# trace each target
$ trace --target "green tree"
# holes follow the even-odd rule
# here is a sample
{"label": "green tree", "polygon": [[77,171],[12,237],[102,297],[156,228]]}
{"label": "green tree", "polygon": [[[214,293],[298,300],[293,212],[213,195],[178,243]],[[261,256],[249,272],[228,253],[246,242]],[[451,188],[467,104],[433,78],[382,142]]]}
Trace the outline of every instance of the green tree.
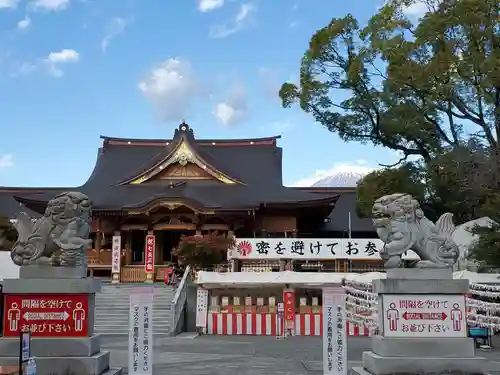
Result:
{"label": "green tree", "polygon": [[493,224],[490,228],[478,227],[473,230],[473,233],[478,234],[478,239],[473,248],[469,250],[469,258],[478,262],[480,266],[480,270],[486,270],[489,268],[500,268],[500,226],[497,224]]}
{"label": "green tree", "polygon": [[384,195],[396,193],[407,193],[411,195],[421,202],[425,200],[425,185],[422,181],[422,174],[420,169],[413,164],[408,163],[398,168],[390,168],[374,171],[365,176],[358,184],[356,192],[357,200],[357,212],[361,217],[370,217],[374,201]]}
{"label": "green tree", "polygon": [[312,114],[316,121],[347,141],[357,141],[386,147],[400,152],[403,160],[412,155],[420,156],[426,162],[473,139],[490,149],[499,149],[500,121],[500,21],[499,15],[500,7],[498,0],[426,0],[430,10],[419,22],[414,23],[404,15],[403,9],[415,0],[391,0],[363,26],[350,14],[342,18],[336,18],[313,35],[301,62],[299,86],[289,83],[283,84],[280,91],[283,106],[287,107],[297,102],[303,110]]}

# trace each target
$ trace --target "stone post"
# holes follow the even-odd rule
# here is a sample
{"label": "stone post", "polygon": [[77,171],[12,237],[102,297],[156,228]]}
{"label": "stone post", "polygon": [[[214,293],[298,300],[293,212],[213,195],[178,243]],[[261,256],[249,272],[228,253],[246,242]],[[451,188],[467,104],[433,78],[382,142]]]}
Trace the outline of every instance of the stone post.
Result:
{"label": "stone post", "polygon": [[95,294],[101,291],[100,281],[86,277],[86,268],[34,266],[20,267],[20,279],[4,279],[3,286],[5,306],[4,337],[0,338],[0,365],[13,366],[18,365],[20,330],[30,330],[32,335],[31,346],[31,355],[36,357],[37,375],[61,374],[86,375],[121,375],[122,368],[110,369],[110,351],[100,351],[100,335],[94,333]]}
{"label": "stone post", "polygon": [[379,335],[372,337],[372,350],[363,353],[362,361],[363,367],[356,367],[352,369],[353,374],[361,375],[414,374],[444,373],[477,374],[484,373],[485,358],[475,356],[474,340],[468,337],[465,305],[466,301],[465,296],[469,287],[469,280],[453,280],[452,269],[409,269],[399,268],[388,270],[386,279],[373,281],[373,289],[379,296]]}

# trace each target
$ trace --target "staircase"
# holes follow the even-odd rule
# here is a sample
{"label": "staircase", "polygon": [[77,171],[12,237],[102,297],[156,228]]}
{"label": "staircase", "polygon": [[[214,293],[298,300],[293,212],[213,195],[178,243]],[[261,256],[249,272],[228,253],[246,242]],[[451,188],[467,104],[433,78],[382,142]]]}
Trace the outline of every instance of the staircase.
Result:
{"label": "staircase", "polygon": [[95,329],[96,333],[109,335],[124,334],[129,334],[129,312],[130,294],[135,293],[142,288],[154,288],[153,323],[153,334],[160,334],[167,335],[172,333],[171,324],[173,320],[173,305],[172,303],[175,293],[172,287],[161,284],[112,284],[107,282],[102,284],[102,289],[101,293],[96,294],[95,311]]}

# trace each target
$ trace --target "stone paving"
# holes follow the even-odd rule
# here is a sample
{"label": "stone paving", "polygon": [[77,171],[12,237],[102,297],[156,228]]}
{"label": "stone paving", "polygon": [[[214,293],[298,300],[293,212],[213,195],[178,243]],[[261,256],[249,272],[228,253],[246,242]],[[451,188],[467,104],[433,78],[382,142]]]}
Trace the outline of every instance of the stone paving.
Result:
{"label": "stone paving", "polygon": [[[295,337],[284,340],[279,340],[273,337],[231,336],[206,336],[193,338],[189,333],[176,337],[156,337],[154,351],[154,375],[166,374],[171,375],[283,375],[317,375],[322,374],[322,356],[321,337]],[[102,347],[111,351],[111,362],[112,366],[126,367],[128,362],[128,349],[127,336],[105,336],[103,340]],[[370,349],[370,339],[363,337],[351,337],[348,341],[348,360],[350,366],[360,366],[362,352]],[[491,374],[500,375],[500,350],[495,350],[488,352],[478,352],[478,354],[492,360],[489,364]]]}

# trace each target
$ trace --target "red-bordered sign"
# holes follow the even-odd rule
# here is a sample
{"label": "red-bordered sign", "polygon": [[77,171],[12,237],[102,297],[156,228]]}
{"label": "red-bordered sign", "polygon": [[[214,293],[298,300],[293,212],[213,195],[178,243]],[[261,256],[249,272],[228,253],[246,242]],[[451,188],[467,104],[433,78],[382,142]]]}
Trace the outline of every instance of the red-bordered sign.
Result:
{"label": "red-bordered sign", "polygon": [[30,331],[33,337],[88,337],[89,299],[88,295],[79,295],[5,295],[5,305],[3,325],[4,329],[4,336],[9,337],[19,337],[21,331]]}
{"label": "red-bordered sign", "polygon": [[288,321],[295,321],[295,293],[292,291],[284,291],[283,295],[284,303],[284,312],[285,320]]}
{"label": "red-bordered sign", "polygon": [[154,271],[154,261],[155,245],[155,236],[153,235],[147,235],[145,241],[145,272],[148,273],[153,273]]}

